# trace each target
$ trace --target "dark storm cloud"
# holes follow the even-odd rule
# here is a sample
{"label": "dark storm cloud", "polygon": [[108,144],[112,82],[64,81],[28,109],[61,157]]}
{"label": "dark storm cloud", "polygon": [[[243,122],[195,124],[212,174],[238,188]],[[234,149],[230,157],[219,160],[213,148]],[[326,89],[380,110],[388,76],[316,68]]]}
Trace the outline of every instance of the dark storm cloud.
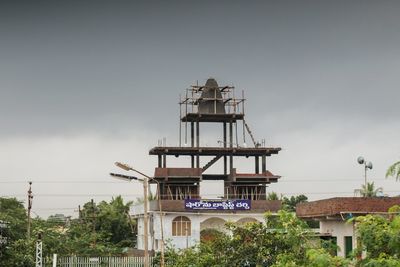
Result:
{"label": "dark storm cloud", "polygon": [[[394,1],[132,1],[0,1],[0,167],[2,171],[0,195],[18,195],[25,200],[26,184],[13,182],[30,180],[34,181],[35,199],[34,210],[43,216],[53,212],[39,209],[67,207],[73,209],[92,198],[91,194],[123,194],[142,195],[140,186],[121,184],[110,186],[108,173],[113,170],[116,159],[130,164],[151,175],[157,160],[146,154],[159,137],[167,136],[169,145],[176,145],[178,125],[178,96],[188,86],[196,82],[204,83],[209,76],[215,77],[220,84],[233,84],[239,89],[245,89],[246,105],[246,120],[250,125],[257,140],[267,137],[267,145],[282,146],[281,154],[268,159],[268,170],[283,176],[280,182],[267,188],[287,195],[305,193],[312,199],[348,195],[362,183],[362,170],[355,160],[360,154],[374,162],[369,178],[391,195],[397,194],[398,182],[383,179],[387,166],[398,158],[398,114],[400,55],[400,3]],[[202,128],[201,145],[216,145],[218,137],[214,125]],[[72,192],[87,194],[79,198],[49,198],[39,196],[50,192],[57,194]],[[239,161],[234,165],[242,171],[254,170],[248,162]],[[173,157],[168,161],[171,166],[184,166]],[[74,181],[90,181],[78,186]]]}
{"label": "dark storm cloud", "polygon": [[0,58],[0,116],[2,127],[1,135],[48,134],[66,132],[97,131],[106,132],[137,127],[161,131],[177,120],[177,99],[183,89],[197,80],[203,82],[210,76],[214,76],[222,83],[233,83],[240,89],[245,89],[249,100],[248,113],[256,120],[291,113],[285,124],[309,125],[317,121],[352,117],[356,119],[365,117],[372,121],[391,120],[398,115],[397,107],[400,61],[400,6],[399,2],[351,1],[264,1],[247,3],[230,1],[220,2],[132,2],[112,1],[18,2],[10,1],[0,3],[0,31],[1,35]]}

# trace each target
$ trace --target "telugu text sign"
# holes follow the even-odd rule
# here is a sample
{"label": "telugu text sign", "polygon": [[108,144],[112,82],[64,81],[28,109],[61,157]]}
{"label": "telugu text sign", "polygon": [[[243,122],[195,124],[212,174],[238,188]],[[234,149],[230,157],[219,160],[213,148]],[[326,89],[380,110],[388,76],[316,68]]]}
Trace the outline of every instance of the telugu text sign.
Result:
{"label": "telugu text sign", "polygon": [[186,199],[185,202],[185,209],[194,210],[250,210],[251,208],[251,200],[204,200]]}

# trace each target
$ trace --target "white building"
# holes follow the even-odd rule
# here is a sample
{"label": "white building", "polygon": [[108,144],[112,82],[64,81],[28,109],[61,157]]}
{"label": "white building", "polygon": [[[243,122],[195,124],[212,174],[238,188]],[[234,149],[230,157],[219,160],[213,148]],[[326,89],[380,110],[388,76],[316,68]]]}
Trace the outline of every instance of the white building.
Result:
{"label": "white building", "polygon": [[354,220],[351,224],[347,220],[353,217],[369,214],[374,214],[387,215],[388,209],[395,205],[400,205],[400,197],[337,197],[335,198],[327,199],[304,203],[298,204],[296,209],[296,213],[298,217],[308,220],[316,220],[320,222],[319,235],[324,239],[332,239],[338,247],[337,256],[347,257],[351,251],[357,246],[356,227]]}
{"label": "white building", "polygon": [[[223,211],[207,210],[185,210],[185,200],[162,200],[163,229],[161,230],[160,213],[158,208],[159,202],[156,200],[149,202],[149,228],[148,239],[149,249],[159,251],[161,244],[163,230],[164,240],[177,248],[186,248],[194,245],[199,242],[202,236],[207,233],[206,229],[213,229],[224,232],[226,222],[233,222],[241,224],[249,222],[264,222],[264,213],[267,211],[274,213],[278,211],[281,205],[280,201],[267,201],[265,200],[251,201],[252,208],[248,210],[227,210]],[[133,207],[131,212],[138,220],[137,249],[144,249],[144,233],[143,204]]]}

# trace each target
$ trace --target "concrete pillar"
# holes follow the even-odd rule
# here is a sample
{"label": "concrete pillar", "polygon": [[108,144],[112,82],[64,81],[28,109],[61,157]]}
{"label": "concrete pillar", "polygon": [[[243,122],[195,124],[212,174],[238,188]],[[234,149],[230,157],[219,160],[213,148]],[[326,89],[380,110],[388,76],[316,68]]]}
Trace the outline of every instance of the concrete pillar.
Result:
{"label": "concrete pillar", "polygon": [[[227,133],[226,122],[223,122],[223,147],[226,148],[227,144]],[[223,156],[224,166],[224,175],[227,175],[227,156],[225,155]]]}
{"label": "concrete pillar", "polygon": [[263,155],[262,158],[262,173],[265,173],[266,171],[266,155]]}
{"label": "concrete pillar", "polygon": [[259,174],[259,156],[255,156],[255,173],[258,174]]}
{"label": "concrete pillar", "polygon": [[[231,120],[229,123],[229,138],[230,146],[228,147],[233,148],[233,129],[232,124],[233,124]],[[230,172],[232,171],[233,167],[233,155],[230,155]]]}

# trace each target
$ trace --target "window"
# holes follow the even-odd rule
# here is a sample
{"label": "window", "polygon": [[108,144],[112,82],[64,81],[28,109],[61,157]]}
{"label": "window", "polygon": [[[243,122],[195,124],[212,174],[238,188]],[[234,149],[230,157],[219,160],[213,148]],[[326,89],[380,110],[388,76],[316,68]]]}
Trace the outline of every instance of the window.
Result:
{"label": "window", "polygon": [[177,216],[172,222],[172,235],[175,236],[190,236],[191,234],[191,223],[190,219],[184,216]]}

